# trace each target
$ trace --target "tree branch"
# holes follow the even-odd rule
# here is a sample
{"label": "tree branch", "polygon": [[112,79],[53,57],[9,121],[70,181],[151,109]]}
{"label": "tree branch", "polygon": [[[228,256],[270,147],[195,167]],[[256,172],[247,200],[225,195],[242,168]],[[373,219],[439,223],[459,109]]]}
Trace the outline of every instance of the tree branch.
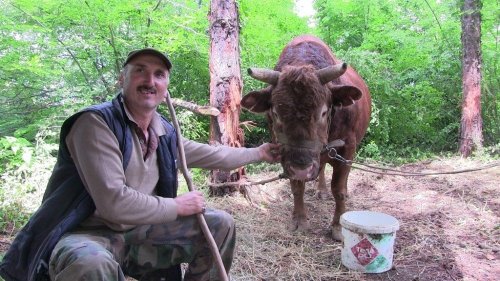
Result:
{"label": "tree branch", "polygon": [[186,101],[180,99],[172,98],[172,102],[174,106],[178,106],[186,109],[193,112],[203,115],[217,116],[221,113],[220,112],[217,108],[209,106],[202,106]]}
{"label": "tree branch", "polygon": [[448,41],[447,37],[446,37],[439,20],[437,16],[427,0],[424,0],[424,1],[427,5],[431,11],[438,25],[442,35],[445,41],[447,42],[448,46],[452,46],[450,42]]}

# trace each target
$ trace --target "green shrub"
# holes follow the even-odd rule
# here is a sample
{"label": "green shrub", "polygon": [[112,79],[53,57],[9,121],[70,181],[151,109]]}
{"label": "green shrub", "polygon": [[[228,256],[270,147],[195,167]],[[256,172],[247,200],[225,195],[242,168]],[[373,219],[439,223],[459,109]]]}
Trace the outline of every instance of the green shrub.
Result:
{"label": "green shrub", "polygon": [[0,138],[0,173],[2,173],[9,169],[15,169],[19,168],[23,166],[28,166],[31,164],[33,152],[33,148],[30,142],[23,138],[19,138],[8,136]]}
{"label": "green shrub", "polygon": [[4,232],[8,230],[11,232],[25,224],[30,215],[37,209],[41,202],[45,188],[55,162],[55,157],[50,154],[57,149],[57,145],[46,143],[45,139],[53,134],[46,130],[40,130],[36,137],[36,146],[34,147],[28,142],[22,138],[6,137],[0,139],[2,172],[0,180],[0,231]]}

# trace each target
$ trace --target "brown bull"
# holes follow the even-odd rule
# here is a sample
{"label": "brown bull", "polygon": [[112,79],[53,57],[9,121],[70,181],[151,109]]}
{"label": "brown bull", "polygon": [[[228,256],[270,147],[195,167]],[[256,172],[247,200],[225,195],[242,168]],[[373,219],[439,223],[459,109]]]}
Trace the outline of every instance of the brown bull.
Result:
{"label": "brown bull", "polygon": [[325,149],[327,144],[337,145],[337,154],[348,160],[352,160],[368,126],[371,109],[371,98],[365,82],[354,70],[336,58],[326,44],[314,36],[304,35],[295,38],[285,47],[274,70],[253,68],[248,70],[251,77],[269,84],[269,86],[261,90],[251,92],[243,97],[241,103],[243,107],[253,112],[266,113],[272,131],[273,141],[281,143],[281,163],[285,173],[289,177],[294,198],[293,223],[292,228],[302,230],[308,229],[307,215],[304,205],[304,196],[305,182],[319,177],[318,195],[321,199],[328,195],[324,173],[325,164],[329,163],[333,168],[331,183],[331,191],[335,199],[336,206],[332,223],[332,234],[334,239],[342,240],[339,218],[346,210],[347,183],[350,167],[330,157]]}

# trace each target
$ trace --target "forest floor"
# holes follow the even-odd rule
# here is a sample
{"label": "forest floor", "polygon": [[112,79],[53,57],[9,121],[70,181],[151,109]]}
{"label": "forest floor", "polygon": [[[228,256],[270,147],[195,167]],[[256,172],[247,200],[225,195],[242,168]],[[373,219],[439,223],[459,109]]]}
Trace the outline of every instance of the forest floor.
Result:
{"label": "forest floor", "polygon": [[[333,215],[334,199],[321,200],[316,197],[316,182],[307,183],[305,201],[309,214],[310,231],[306,233],[288,231],[293,204],[289,181],[282,180],[248,188],[248,197],[238,195],[212,200],[212,206],[228,211],[235,217],[237,224],[238,246],[231,272],[232,280],[400,280],[405,281],[438,280],[475,280],[486,281],[500,280],[500,165],[489,169],[466,173],[411,177],[380,175],[353,169],[348,181],[348,210],[367,210],[381,212],[391,215],[399,220],[400,228],[395,235],[393,269],[377,274],[365,274],[349,270],[341,264],[342,243],[333,241],[329,227]],[[396,169],[414,172],[444,172],[482,167],[488,164],[477,160],[439,159],[395,167]],[[259,181],[274,175],[252,175],[251,181]]]}
{"label": "forest floor", "polygon": [[[368,210],[386,213],[396,218],[400,224],[400,229],[396,232],[393,266],[391,270],[377,274],[368,274],[352,271],[343,266],[341,262],[342,243],[332,240],[329,226],[333,215],[334,199],[321,200],[316,197],[315,182],[307,183],[305,200],[309,215],[310,232],[291,232],[287,227],[291,221],[292,199],[288,180],[280,180],[262,185],[249,186],[245,196],[238,192],[232,196],[209,198],[210,206],[227,211],[234,216],[237,226],[237,248],[231,272],[231,280],[265,281],[276,280],[369,280],[396,280],[409,281],[438,280],[488,281],[498,280],[500,273],[500,166],[474,172],[416,177],[409,177],[375,174],[353,169],[349,178],[347,206],[349,210]],[[393,168],[413,172],[444,172],[482,167],[493,162],[447,158],[404,165]],[[0,239],[0,254],[9,246],[12,237],[2,235]],[[249,180],[258,181],[274,177],[272,173],[249,175]]]}

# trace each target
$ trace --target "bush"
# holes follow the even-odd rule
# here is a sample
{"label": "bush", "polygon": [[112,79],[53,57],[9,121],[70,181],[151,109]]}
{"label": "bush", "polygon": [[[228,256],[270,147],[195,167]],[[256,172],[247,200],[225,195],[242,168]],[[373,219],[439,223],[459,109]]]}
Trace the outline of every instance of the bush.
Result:
{"label": "bush", "polygon": [[47,134],[47,130],[41,130],[36,137],[36,146],[34,147],[22,138],[6,137],[0,139],[0,144],[1,148],[0,155],[1,166],[3,170],[0,180],[0,231],[5,232],[6,229],[17,229],[26,223],[31,213],[37,209],[41,202],[45,188],[55,162],[55,158],[51,154],[58,146],[46,143],[44,139],[52,134]]}
{"label": "bush", "polygon": [[0,138],[0,173],[2,173],[9,169],[15,169],[23,167],[29,167],[32,160],[33,148],[30,142],[23,138],[19,138],[8,136]]}

